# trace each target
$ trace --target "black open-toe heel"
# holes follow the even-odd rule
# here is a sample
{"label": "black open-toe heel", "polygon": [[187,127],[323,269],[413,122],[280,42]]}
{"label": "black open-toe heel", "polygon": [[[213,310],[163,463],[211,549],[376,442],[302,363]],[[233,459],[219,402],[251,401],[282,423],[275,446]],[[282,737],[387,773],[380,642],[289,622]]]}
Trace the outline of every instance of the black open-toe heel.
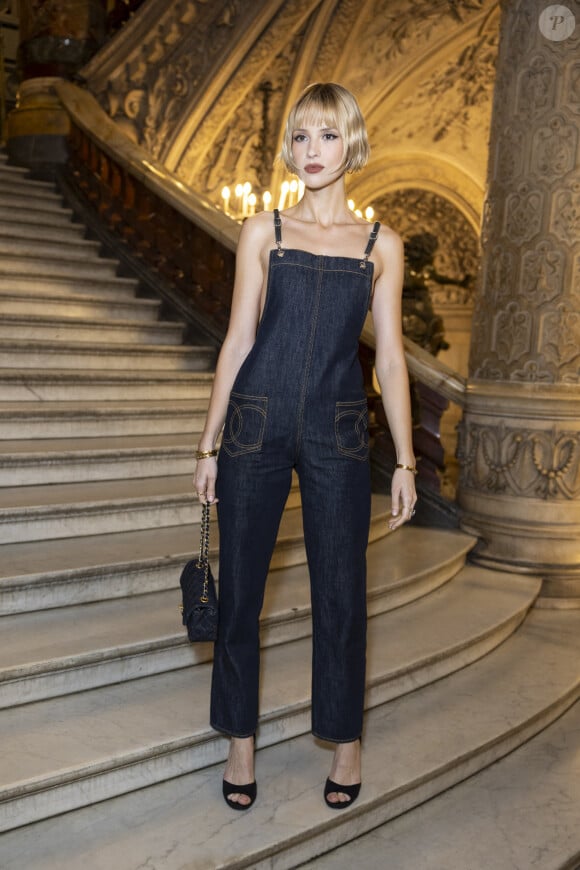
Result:
{"label": "black open-toe heel", "polygon": [[[328,807],[332,809],[345,809],[351,806],[359,796],[361,786],[361,782],[351,785],[342,785],[333,781],[327,777],[324,790],[324,799]],[[349,797],[348,801],[329,802],[328,797],[329,793],[338,793],[345,794]],[[358,742],[362,745],[362,738],[358,737]]]}
{"label": "black open-toe heel", "polygon": [[[361,783],[350,785],[342,785],[335,782],[328,778],[325,785],[324,792],[324,798],[328,807],[332,809],[345,809],[351,806],[359,796],[361,787]],[[332,802],[328,800],[329,793],[339,793],[346,794],[350,799],[347,801],[342,801]]]}
{"label": "black open-toe heel", "polygon": [[[226,802],[232,809],[239,810],[246,810],[250,808],[255,801],[257,794],[257,785],[256,781],[245,785],[235,785],[223,779],[223,795]],[[232,800],[227,796],[231,794],[238,794],[246,796],[250,798],[250,803],[244,804]]]}
{"label": "black open-toe heel", "polygon": [[[246,810],[250,808],[256,800],[257,792],[257,784],[256,780],[248,784],[242,785],[236,785],[223,779],[223,797],[230,808],[237,810]],[[250,803],[244,804],[232,800],[227,796],[231,794],[238,794],[246,796],[250,798]],[[256,736],[255,732],[252,736],[254,741],[254,750],[255,748]]]}

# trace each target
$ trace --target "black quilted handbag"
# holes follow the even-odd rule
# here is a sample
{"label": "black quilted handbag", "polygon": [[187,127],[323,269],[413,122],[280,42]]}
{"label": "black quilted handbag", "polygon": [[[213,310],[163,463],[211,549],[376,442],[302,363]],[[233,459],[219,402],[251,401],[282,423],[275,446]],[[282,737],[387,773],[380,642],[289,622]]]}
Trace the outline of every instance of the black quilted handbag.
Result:
{"label": "black quilted handbag", "polygon": [[218,604],[214,580],[208,560],[209,540],[210,505],[207,503],[202,506],[202,512],[199,556],[187,562],[183,569],[180,579],[180,584],[182,592],[182,603],[183,625],[187,626],[188,637],[191,642],[208,641],[215,641],[217,635],[218,617]]}

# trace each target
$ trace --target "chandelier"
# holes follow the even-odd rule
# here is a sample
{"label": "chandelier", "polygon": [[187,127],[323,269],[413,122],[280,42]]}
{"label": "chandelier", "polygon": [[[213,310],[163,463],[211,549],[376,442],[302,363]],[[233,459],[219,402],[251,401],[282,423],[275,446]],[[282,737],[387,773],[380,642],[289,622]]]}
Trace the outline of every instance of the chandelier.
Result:
{"label": "chandelier", "polygon": [[[275,206],[280,210],[296,205],[303,195],[304,191],[304,183],[296,179],[282,181],[277,206],[274,205],[274,197],[270,191],[256,192],[249,181],[241,182],[224,186],[221,191],[221,201],[218,206],[229,216],[240,222],[253,215],[258,211],[271,211]],[[357,207],[352,199],[348,199],[348,206],[359,217],[363,217],[363,211]],[[370,222],[374,216],[374,209],[368,205],[364,210],[364,217]]]}

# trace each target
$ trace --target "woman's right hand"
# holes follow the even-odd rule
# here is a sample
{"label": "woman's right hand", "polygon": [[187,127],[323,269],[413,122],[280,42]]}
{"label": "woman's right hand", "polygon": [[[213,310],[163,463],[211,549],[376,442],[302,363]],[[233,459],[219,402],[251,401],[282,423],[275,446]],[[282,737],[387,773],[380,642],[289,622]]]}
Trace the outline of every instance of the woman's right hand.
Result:
{"label": "woman's right hand", "polygon": [[198,459],[193,479],[195,490],[199,499],[202,504],[207,503],[212,504],[217,502],[215,495],[215,488],[217,476],[217,461],[216,457],[207,457],[199,460]]}

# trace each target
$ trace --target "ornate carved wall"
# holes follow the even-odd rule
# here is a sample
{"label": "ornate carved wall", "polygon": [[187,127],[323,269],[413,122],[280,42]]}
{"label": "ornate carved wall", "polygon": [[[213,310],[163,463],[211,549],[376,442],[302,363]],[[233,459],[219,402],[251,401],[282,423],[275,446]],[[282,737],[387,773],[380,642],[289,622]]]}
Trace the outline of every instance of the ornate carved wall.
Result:
{"label": "ornate carved wall", "polygon": [[359,205],[375,204],[383,193],[413,184],[448,198],[477,229],[482,206],[490,110],[498,26],[498,4],[492,0],[336,0],[214,0],[173,0],[149,0],[123,33],[84,70],[90,86],[112,117],[135,139],[143,143],[198,191],[216,200],[225,181],[244,179],[277,190],[281,171],[271,166],[279,147],[281,126],[290,104],[305,84],[315,79],[338,80],[355,91],[367,118],[373,149],[372,163],[363,175],[351,178],[351,192]]}
{"label": "ornate carved wall", "polygon": [[471,306],[473,294],[473,285],[470,281],[467,286],[462,286],[465,275],[474,276],[478,269],[480,256],[478,235],[464,215],[448,200],[437,194],[417,188],[405,188],[379,197],[375,202],[375,207],[384,220],[400,234],[405,242],[418,233],[429,233],[437,239],[438,245],[433,261],[436,272],[450,279],[449,283],[441,284],[429,281],[431,296],[435,305],[440,306],[460,304]]}

